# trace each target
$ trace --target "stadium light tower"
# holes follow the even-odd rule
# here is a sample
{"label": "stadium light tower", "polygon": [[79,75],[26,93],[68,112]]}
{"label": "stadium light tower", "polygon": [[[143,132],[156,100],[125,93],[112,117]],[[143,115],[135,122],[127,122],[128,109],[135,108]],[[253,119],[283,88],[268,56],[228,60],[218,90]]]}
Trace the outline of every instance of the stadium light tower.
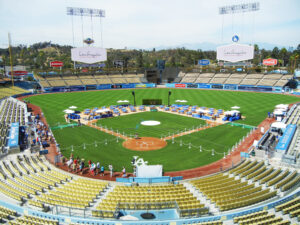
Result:
{"label": "stadium light tower", "polygon": [[[260,8],[260,3],[258,2],[253,2],[251,3],[245,3],[233,5],[230,5],[219,7],[219,14],[223,16],[222,19],[222,29],[221,40],[223,43],[223,39],[224,15],[228,14],[232,14],[232,33],[234,28],[233,15],[236,14],[241,13],[254,12],[259,10]],[[244,27],[244,24],[242,24],[242,27]],[[253,30],[254,28],[254,23],[253,25]],[[253,20],[254,22],[254,19]]]}
{"label": "stadium light tower", "polygon": [[93,17],[99,17],[100,19],[100,24],[101,42],[101,47],[103,47],[102,30],[102,20],[101,18],[105,17],[105,10],[100,9],[84,8],[71,7],[67,7],[67,15],[68,15],[72,16],[72,24],[73,42],[73,46],[74,44],[74,33],[73,20],[73,16],[77,16],[81,16],[82,30],[82,39],[84,39],[83,28],[83,17],[90,17],[91,19],[91,23],[92,39],[93,37],[93,25],[92,21]]}

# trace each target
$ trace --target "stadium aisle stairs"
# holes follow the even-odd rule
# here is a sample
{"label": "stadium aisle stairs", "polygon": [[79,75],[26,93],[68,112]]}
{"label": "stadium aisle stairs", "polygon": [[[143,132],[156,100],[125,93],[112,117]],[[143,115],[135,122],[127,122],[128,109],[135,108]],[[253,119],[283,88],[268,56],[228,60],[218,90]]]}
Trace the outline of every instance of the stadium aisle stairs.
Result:
{"label": "stadium aisle stairs", "polygon": [[196,197],[197,197],[198,200],[206,206],[204,207],[208,207],[211,213],[217,214],[221,211],[216,207],[215,208],[215,204],[211,204],[210,199],[209,201],[203,193],[202,193],[191,184],[187,182],[183,183],[183,184],[186,188],[187,189]]}
{"label": "stadium aisle stairs", "polygon": [[96,199],[95,203],[93,205],[90,209],[93,210],[97,210],[96,207],[101,203],[103,199],[105,199],[107,195],[111,192],[113,192],[113,191],[115,187],[116,186],[110,183],[105,191],[103,192],[102,193],[100,197],[101,198]]}

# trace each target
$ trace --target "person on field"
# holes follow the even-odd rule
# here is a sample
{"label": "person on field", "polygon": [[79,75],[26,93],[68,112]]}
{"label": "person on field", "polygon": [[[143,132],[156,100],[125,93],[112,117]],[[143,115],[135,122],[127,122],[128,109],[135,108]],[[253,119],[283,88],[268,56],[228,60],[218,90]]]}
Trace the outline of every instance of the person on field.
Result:
{"label": "person on field", "polygon": [[109,165],[110,177],[114,176],[113,175],[113,166],[111,164]]}

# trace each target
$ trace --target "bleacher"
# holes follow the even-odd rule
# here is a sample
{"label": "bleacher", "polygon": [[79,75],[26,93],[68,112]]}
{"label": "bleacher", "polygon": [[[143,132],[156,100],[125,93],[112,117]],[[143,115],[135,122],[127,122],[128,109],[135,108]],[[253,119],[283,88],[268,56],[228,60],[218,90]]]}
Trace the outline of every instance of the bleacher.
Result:
{"label": "bleacher", "polygon": [[38,79],[41,86],[45,88],[50,87],[76,86],[88,85],[107,84],[116,84],[137,83],[141,83],[143,78],[144,78],[144,74],[128,74],[120,75],[122,74],[108,75],[102,75],[97,74],[93,75],[60,75],[52,75],[47,76],[37,75],[37,79]]}
{"label": "bleacher", "polygon": [[1,86],[0,89],[0,99],[2,99],[2,98],[14,95],[16,95],[28,92],[28,91],[16,86]]}
{"label": "bleacher", "polygon": [[[273,188],[284,192],[297,185],[300,179],[300,175],[295,171],[277,169],[273,169],[272,167],[267,168],[263,161],[260,162],[247,160],[227,173],[222,173],[205,178],[195,180],[191,182],[199,191],[218,206],[221,211],[229,210],[246,206],[266,200],[277,195],[277,191],[272,191]],[[254,183],[248,184],[248,180],[252,180]],[[259,185],[255,185],[254,182],[258,182]],[[246,181],[241,180],[246,178]]]}
{"label": "bleacher", "polygon": [[17,122],[21,123],[19,124],[24,126],[27,121],[26,116],[25,116],[27,112],[27,108],[26,104],[14,98],[10,97],[5,99],[0,102],[0,123],[6,125],[12,123]]}
{"label": "bleacher", "polygon": [[166,185],[144,186],[131,187],[118,185],[110,192],[106,196],[96,208],[98,211],[93,212],[95,216],[106,217],[114,217],[114,213],[117,208],[124,208],[141,210],[144,209],[153,209],[174,208],[178,207],[181,211],[181,216],[183,217],[189,214],[188,210],[191,210],[191,213],[195,215],[202,214],[207,214],[208,210],[195,196],[181,184],[175,185]]}
{"label": "bleacher", "polygon": [[180,72],[177,76],[181,78],[181,83],[197,83],[220,84],[227,84],[244,85],[248,85],[271,86],[277,86],[281,87],[287,84],[288,80],[292,78],[292,75],[270,74],[255,74],[235,73],[231,74],[227,73],[186,73]]}

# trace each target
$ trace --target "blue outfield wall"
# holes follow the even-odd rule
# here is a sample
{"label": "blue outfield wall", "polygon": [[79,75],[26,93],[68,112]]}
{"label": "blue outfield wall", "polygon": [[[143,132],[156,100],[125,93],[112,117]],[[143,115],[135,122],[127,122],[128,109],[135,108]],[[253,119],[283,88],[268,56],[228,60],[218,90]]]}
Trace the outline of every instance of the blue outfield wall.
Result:
{"label": "blue outfield wall", "polygon": [[288,150],[289,147],[293,137],[296,130],[297,126],[293,124],[289,124],[285,130],[283,134],[279,139],[279,140],[278,144],[277,144],[275,149],[280,151],[284,151]]}
{"label": "blue outfield wall", "polygon": [[56,92],[69,92],[78,91],[97,90],[118,89],[122,89],[139,88],[152,88],[156,87],[156,84],[152,83],[141,84],[133,83],[131,84],[108,84],[90,85],[81,86],[59,87],[55,87],[45,88],[45,92],[47,93]]}
{"label": "blue outfield wall", "polygon": [[18,146],[19,144],[19,122],[15,122],[17,123],[12,123],[10,128],[8,144],[8,147],[13,148]]}
{"label": "blue outfield wall", "polygon": [[[166,88],[190,88],[209,89],[235,90],[242,91],[249,91],[264,92],[268,92],[281,93],[283,89],[282,87],[262,86],[245,85],[227,84],[220,84],[214,83],[216,84],[198,83],[168,83],[164,86],[166,86]],[[183,84],[186,86],[181,86],[181,84]]]}

